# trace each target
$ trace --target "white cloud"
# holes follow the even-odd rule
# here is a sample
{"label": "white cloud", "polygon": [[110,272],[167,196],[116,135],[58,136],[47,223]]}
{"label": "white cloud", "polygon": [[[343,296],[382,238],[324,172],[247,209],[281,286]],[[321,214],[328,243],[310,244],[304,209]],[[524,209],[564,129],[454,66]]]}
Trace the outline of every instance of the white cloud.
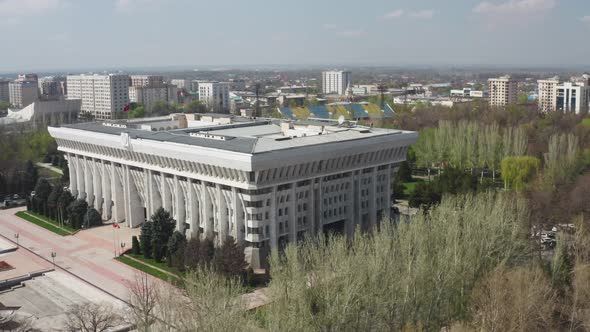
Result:
{"label": "white cloud", "polygon": [[546,11],[552,9],[556,6],[556,0],[508,0],[507,2],[499,3],[493,3],[486,1],[480,3],[473,9],[473,13],[490,15],[491,14],[495,15],[500,14],[526,14]]}
{"label": "white cloud", "polygon": [[64,0],[0,0],[0,17],[6,17],[13,18],[13,20],[17,20],[17,18],[25,16],[31,16],[39,14],[43,14],[48,11],[53,10],[58,8],[64,4]]}
{"label": "white cloud", "polygon": [[410,11],[406,12],[406,11],[402,9],[398,9],[387,13],[379,17],[379,19],[389,20],[396,19],[403,17],[407,17],[417,19],[432,19],[434,15],[434,11],[430,9],[428,10]]}
{"label": "white cloud", "polygon": [[581,21],[586,23],[590,23],[590,15],[586,15],[588,16],[585,16],[579,19],[581,20]]}
{"label": "white cloud", "polygon": [[400,9],[399,9],[389,12],[382,16],[383,19],[393,19],[402,17],[404,14],[404,10]]}
{"label": "white cloud", "polygon": [[410,17],[420,19],[432,19],[434,15],[434,11],[432,10],[420,10],[422,11],[410,12],[409,15]]}

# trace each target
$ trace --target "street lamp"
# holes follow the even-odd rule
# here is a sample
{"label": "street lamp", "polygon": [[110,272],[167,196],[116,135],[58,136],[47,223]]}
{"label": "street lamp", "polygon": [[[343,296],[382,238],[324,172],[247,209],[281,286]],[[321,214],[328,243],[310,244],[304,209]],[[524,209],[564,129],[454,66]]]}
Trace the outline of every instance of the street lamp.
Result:
{"label": "street lamp", "polygon": [[52,251],[51,254],[52,259],[53,263],[54,271],[55,269],[55,258],[57,255],[57,253]]}
{"label": "street lamp", "polygon": [[126,244],[124,243],[126,242],[122,242],[120,243],[121,249],[120,256],[122,256],[124,252],[124,248]]}
{"label": "street lamp", "polygon": [[20,235],[19,233],[15,233],[14,236],[16,240],[17,246],[18,248],[19,244],[19,239]]}

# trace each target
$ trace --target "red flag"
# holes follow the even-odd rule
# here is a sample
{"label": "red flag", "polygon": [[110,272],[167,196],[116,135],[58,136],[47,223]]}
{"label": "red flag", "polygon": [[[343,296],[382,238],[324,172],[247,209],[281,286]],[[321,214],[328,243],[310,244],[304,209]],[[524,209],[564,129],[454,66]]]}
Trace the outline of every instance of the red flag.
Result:
{"label": "red flag", "polygon": [[114,228],[120,228],[119,224],[115,223],[112,224]]}
{"label": "red flag", "polygon": [[130,110],[130,105],[129,104],[125,106],[123,110],[126,112]]}

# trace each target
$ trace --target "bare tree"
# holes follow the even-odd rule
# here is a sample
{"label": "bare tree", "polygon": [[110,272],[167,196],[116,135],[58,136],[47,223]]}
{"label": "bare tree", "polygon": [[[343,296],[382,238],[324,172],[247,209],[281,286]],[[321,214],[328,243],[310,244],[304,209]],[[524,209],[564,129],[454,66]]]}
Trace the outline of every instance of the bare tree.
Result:
{"label": "bare tree", "polygon": [[77,304],[70,307],[66,313],[67,319],[64,325],[65,331],[74,332],[103,332],[125,323],[123,317],[118,314],[111,305],[107,304],[87,303]]}
{"label": "bare tree", "polygon": [[156,320],[154,313],[160,297],[159,287],[146,273],[140,272],[135,275],[135,280],[130,286],[130,307],[133,318],[138,330],[148,332],[151,326]]}

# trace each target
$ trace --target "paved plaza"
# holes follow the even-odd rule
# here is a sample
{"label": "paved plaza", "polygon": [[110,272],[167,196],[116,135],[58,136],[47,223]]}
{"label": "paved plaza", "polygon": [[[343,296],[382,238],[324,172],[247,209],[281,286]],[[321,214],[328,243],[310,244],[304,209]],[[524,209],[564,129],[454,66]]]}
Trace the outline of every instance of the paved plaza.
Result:
{"label": "paved plaza", "polygon": [[[89,230],[83,230],[72,236],[63,237],[21,219],[13,214],[25,208],[17,208],[0,211],[0,235],[6,238],[1,240],[6,243],[5,239],[15,240],[15,234],[19,234],[19,243],[21,247],[18,251],[19,255],[10,259],[12,266],[21,266],[29,266],[30,271],[53,267],[51,255],[52,251],[56,254],[55,261],[57,271],[67,271],[95,286],[123,300],[128,299],[128,284],[134,280],[136,271],[128,266],[113,259],[116,247],[120,252],[120,242],[126,242],[126,249],[130,247],[132,235],[139,235],[139,229],[132,229],[125,227],[115,229],[110,225],[100,227]],[[0,272],[0,280],[11,278],[16,274],[9,271],[10,275],[6,272]]]}

